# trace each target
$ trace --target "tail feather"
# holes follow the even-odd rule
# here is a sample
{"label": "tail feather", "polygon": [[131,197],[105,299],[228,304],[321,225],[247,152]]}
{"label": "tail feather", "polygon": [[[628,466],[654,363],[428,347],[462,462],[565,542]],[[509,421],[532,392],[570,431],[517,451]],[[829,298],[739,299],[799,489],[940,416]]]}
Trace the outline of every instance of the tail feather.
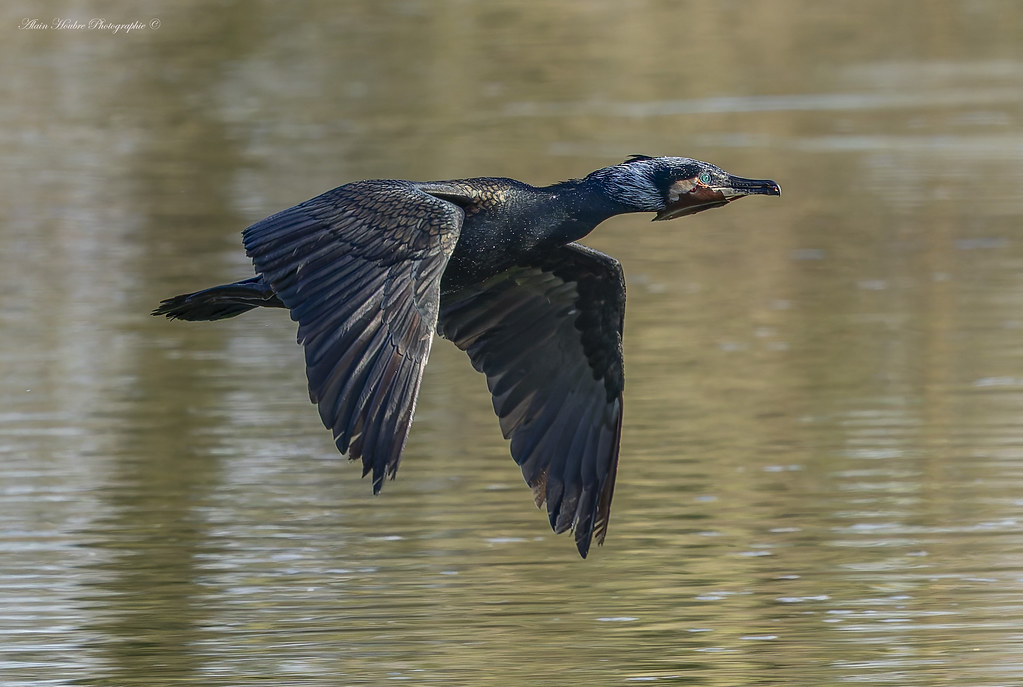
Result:
{"label": "tail feather", "polygon": [[285,307],[268,284],[263,280],[261,275],[231,284],[217,286],[193,293],[179,295],[162,301],[151,314],[155,316],[163,315],[170,319],[180,319],[190,321],[210,321],[234,317],[257,307]]}

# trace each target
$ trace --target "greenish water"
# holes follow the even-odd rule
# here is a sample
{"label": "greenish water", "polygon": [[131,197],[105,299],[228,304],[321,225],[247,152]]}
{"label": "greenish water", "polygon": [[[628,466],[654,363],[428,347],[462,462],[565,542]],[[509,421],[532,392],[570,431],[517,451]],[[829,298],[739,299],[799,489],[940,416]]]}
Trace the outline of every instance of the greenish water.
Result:
{"label": "greenish water", "polygon": [[[6,685],[361,684],[530,685],[579,684],[828,685],[850,683],[995,686],[1023,683],[1023,88],[1023,6],[1010,2],[684,3],[583,0],[558,3],[411,1],[345,3],[123,3],[105,7],[16,2],[0,9],[0,293],[0,682]],[[604,225],[586,242],[621,259],[628,277],[626,413],[621,465],[608,541],[582,562],[569,538],[552,535],[502,441],[482,377],[444,340],[434,348],[401,471],[379,497],[335,451],[307,397],[293,323],[279,310],[212,324],[172,323],[147,316],[160,298],[250,274],[238,237],[245,225],[343,182],[374,177],[429,179],[501,174],[540,184],[582,175],[633,153],[690,155],[745,176],[776,178],[786,193],[669,223],[620,216]],[[20,28],[25,19],[146,23],[134,31]]]}

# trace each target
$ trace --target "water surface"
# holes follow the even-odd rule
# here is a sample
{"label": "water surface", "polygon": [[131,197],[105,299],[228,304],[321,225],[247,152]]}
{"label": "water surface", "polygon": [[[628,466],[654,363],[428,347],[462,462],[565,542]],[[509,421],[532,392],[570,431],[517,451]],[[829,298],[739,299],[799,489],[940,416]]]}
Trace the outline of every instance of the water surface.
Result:
{"label": "water surface", "polygon": [[[46,21],[71,12],[57,3],[10,4],[0,11],[0,255],[0,367],[0,676],[5,684],[377,684],[514,685],[664,683],[722,685],[1005,685],[1023,682],[1023,241],[1023,30],[1023,9],[1011,2],[861,2],[846,6],[784,0],[769,5],[585,2],[499,2],[173,3],[109,9],[109,21],[147,23],[135,32],[17,28],[27,16]],[[250,274],[237,232],[255,220],[346,181],[377,176],[422,179],[501,174],[542,184],[581,175],[634,153],[691,155],[741,175],[777,179],[786,193],[669,223],[615,217],[587,241],[621,259],[628,275],[626,415],[621,464],[609,537],[585,562],[534,508],[493,418],[484,381],[448,343],[436,342],[399,477],[374,498],[358,467],[338,458],[307,397],[293,323],[278,310],[213,324],[172,323],[147,316],[160,298]]]}

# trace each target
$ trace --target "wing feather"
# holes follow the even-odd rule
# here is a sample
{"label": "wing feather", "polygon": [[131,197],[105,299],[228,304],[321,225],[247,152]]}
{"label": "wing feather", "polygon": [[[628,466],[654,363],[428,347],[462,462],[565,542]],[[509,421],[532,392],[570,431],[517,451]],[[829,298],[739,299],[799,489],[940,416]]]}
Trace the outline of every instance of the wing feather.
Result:
{"label": "wing feather", "polygon": [[569,244],[538,258],[531,259],[481,283],[443,294],[438,331],[468,353],[474,367],[485,373],[502,430],[511,441],[511,452],[533,492],[538,507],[545,503],[554,532],[574,530],[577,547],[585,558],[593,539],[600,543],[605,538],[619,452],[624,381],[621,344],[625,300],[624,281],[619,264],[608,256],[576,244]]}
{"label": "wing feather", "polygon": [[346,185],[259,222],[245,230],[242,240],[255,266],[298,323],[298,339],[305,349],[310,396],[340,450],[352,459],[362,459],[364,474],[373,473],[373,492],[380,491],[384,477],[395,475],[407,436],[437,320],[441,277],[460,233],[464,212],[454,203],[429,195],[407,181],[368,181]]}

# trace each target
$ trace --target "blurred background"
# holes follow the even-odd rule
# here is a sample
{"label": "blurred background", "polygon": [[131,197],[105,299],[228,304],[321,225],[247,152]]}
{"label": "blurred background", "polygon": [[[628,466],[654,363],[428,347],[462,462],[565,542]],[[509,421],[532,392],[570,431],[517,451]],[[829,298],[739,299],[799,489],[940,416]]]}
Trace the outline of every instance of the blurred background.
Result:
{"label": "blurred background", "polygon": [[[371,0],[344,2],[39,2],[6,2],[0,10],[0,679],[5,685],[362,684],[528,685],[657,683],[715,685],[1003,685],[1023,682],[1023,7],[1008,0],[694,2],[659,0]],[[294,324],[278,310],[218,323],[179,323],[148,316],[160,298],[251,275],[238,235],[247,224],[345,182],[366,178],[442,179],[493,174],[543,184],[583,175],[633,154],[697,156],[738,175],[776,179],[785,192],[665,224],[640,215],[613,218],[585,241],[621,260],[628,277],[626,427],[608,542],[580,561],[569,536],[553,536],[507,452],[482,377],[444,340],[434,347],[401,471],[378,498],[336,450],[309,402]],[[143,28],[58,28],[95,19]]]}

